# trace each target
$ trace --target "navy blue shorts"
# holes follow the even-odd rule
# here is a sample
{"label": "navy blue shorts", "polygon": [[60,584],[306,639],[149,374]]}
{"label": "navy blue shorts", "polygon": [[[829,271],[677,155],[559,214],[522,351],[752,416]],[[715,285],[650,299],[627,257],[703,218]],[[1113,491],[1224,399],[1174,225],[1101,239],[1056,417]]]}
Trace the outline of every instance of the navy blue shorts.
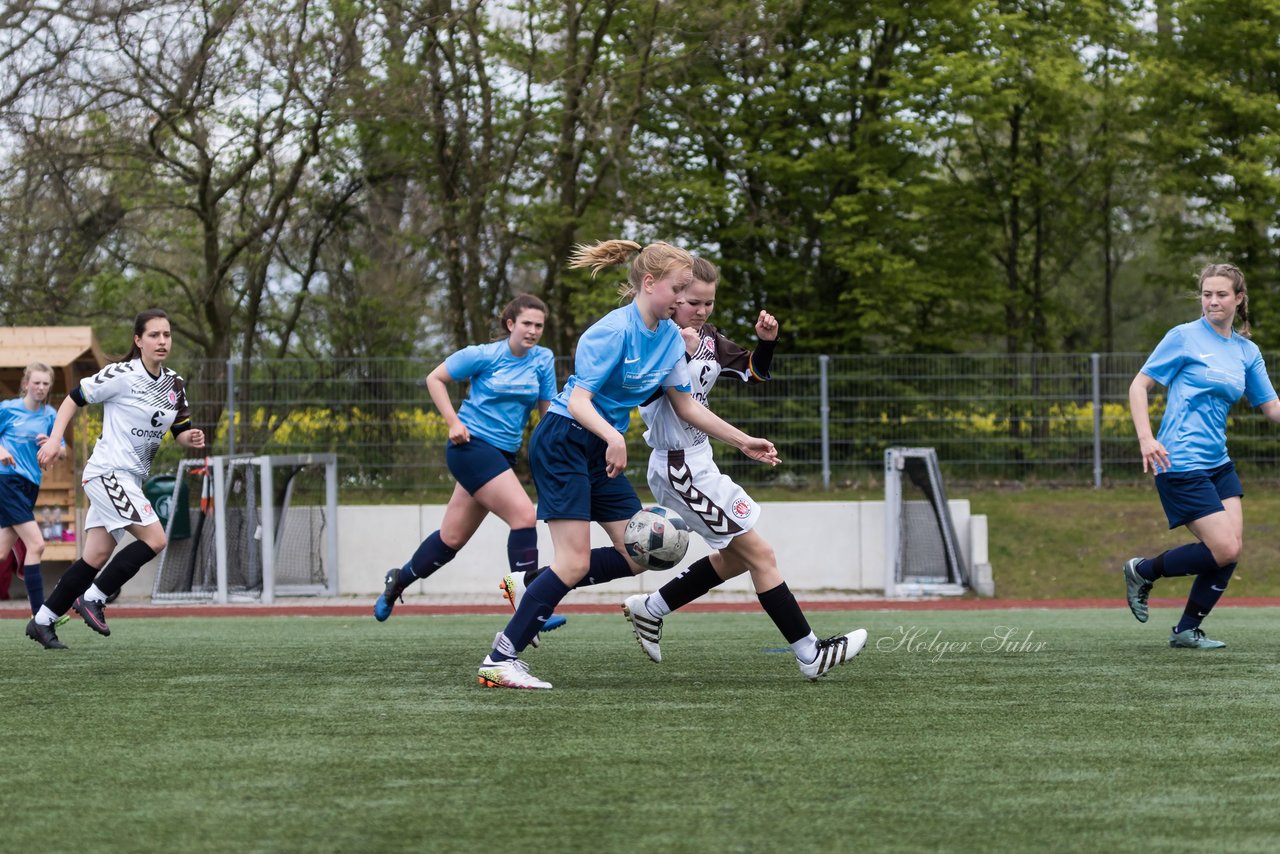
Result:
{"label": "navy blue shorts", "polygon": [[628,519],[641,509],[640,499],[624,474],[610,479],[606,473],[605,453],[608,444],[574,420],[548,412],[541,419],[530,440],[530,464],[538,495],[537,518],[541,520],[569,519],[604,522]]}
{"label": "navy blue shorts", "polygon": [[19,475],[0,475],[0,528],[9,527],[35,520],[34,509],[39,492],[39,485],[34,483]]}
{"label": "navy blue shorts", "polygon": [[1243,488],[1232,461],[1213,469],[1162,473],[1155,476],[1155,483],[1171,529],[1224,510],[1223,499],[1243,496]]}
{"label": "navy blue shorts", "polygon": [[468,442],[458,445],[448,442],[446,450],[446,462],[449,470],[456,480],[469,494],[473,495],[490,481],[499,475],[514,468],[516,461],[516,454],[498,448],[473,435]]}

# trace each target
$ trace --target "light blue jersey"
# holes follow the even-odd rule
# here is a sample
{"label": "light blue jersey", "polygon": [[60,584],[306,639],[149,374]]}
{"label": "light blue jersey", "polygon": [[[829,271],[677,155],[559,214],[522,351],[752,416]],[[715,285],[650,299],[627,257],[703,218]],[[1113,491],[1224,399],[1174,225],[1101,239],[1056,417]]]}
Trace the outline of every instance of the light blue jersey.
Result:
{"label": "light blue jersey", "polygon": [[567,406],[573,388],[581,387],[593,394],[592,403],[600,414],[621,433],[629,427],[631,410],[647,400],[659,386],[689,392],[691,387],[684,357],[685,347],[678,326],[669,319],[663,319],[653,331],[647,328],[637,306],[633,302],[611,312],[587,329],[579,339],[575,357],[575,370],[558,397],[551,403],[550,411],[572,419]]}
{"label": "light blue jersey", "polygon": [[15,466],[0,465],[0,475],[18,475],[39,486],[42,478],[36,455],[38,450],[36,439],[39,434],[48,435],[51,431],[56,418],[56,410],[44,403],[34,412],[26,408],[23,397],[0,402],[0,443],[14,456]]}
{"label": "light blue jersey", "polygon": [[530,413],[540,400],[550,400],[556,396],[556,386],[553,353],[545,347],[535,346],[522,357],[513,356],[506,338],[487,344],[469,346],[450,355],[444,362],[450,378],[459,381],[470,380],[470,392],[458,411],[458,417],[471,433],[497,448],[514,453],[519,449]]}
{"label": "light blue jersey", "polygon": [[1168,451],[1171,471],[1177,472],[1210,469],[1227,463],[1226,424],[1229,409],[1243,394],[1254,408],[1277,398],[1258,346],[1233,331],[1230,338],[1220,336],[1206,319],[1201,319],[1172,328],[1152,353],[1142,368],[1142,372],[1167,388],[1167,402],[1157,438]]}

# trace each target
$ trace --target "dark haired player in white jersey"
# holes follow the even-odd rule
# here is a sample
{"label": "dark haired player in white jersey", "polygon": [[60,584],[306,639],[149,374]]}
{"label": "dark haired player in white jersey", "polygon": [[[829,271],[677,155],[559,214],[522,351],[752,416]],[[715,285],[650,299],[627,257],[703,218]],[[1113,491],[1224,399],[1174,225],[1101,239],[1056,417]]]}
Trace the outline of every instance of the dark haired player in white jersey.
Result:
{"label": "dark haired player in white jersey", "polygon": [[[693,563],[688,570],[652,594],[636,594],[626,599],[622,607],[641,647],[655,663],[661,661],[660,641],[664,617],[729,579],[749,570],[760,603],[792,648],[802,675],[812,681],[858,654],[867,640],[864,628],[826,639],[818,639],[778,570],[774,550],[755,529],[761,508],[743,489],[716,467],[707,435],[678,417],[665,397],[658,397],[640,408],[648,429],[643,436],[652,449],[647,480],[657,503],[675,510],[716,552]],[[695,256],[692,282],[681,295],[673,317],[684,338],[693,398],[704,406],[715,382],[724,372],[748,383],[766,381],[778,331],[778,320],[762,310],[755,327],[760,342],[755,353],[743,349],[706,321],[714,307],[719,272],[712,263]]]}
{"label": "dark haired player in white jersey", "polygon": [[[165,433],[171,431],[180,445],[189,448],[204,448],[205,433],[192,427],[183,379],[162,364],[171,351],[172,337],[168,316],[162,309],[149,309],[135,317],[133,347],[124,361],[111,364],[83,382],[63,400],[48,439],[42,444],[37,456],[40,466],[47,466],[56,454],[67,427],[79,408],[91,404],[103,404],[103,428],[81,478],[88,501],[83,556],[69,567],[25,630],[28,636],[48,649],[65,648],[53,630],[54,621],[73,606],[91,629],[105,636],[110,634],[104,611],[107,598],[115,593],[167,544],[162,524],[141,489]],[[107,561],[126,530],[136,538]]]}

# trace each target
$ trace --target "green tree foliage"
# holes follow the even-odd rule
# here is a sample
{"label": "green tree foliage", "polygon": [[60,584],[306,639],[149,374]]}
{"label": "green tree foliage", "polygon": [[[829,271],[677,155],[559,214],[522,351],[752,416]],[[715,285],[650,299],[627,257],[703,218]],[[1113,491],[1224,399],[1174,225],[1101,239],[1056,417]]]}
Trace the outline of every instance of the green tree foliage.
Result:
{"label": "green tree foliage", "polygon": [[1277,211],[1280,207],[1280,138],[1277,111],[1280,89],[1280,5],[1269,0],[1222,3],[1196,0],[1161,4],[1166,29],[1146,59],[1149,70],[1150,162],[1157,171],[1157,189],[1164,194],[1166,208],[1162,221],[1163,250],[1179,262],[1176,280],[1162,279],[1156,285],[1169,292],[1195,287],[1194,270],[1203,263],[1225,261],[1239,264],[1248,278],[1257,339],[1262,346],[1280,344],[1280,315],[1274,303],[1280,294]]}
{"label": "green tree foliage", "polygon": [[1277,288],[1277,130],[1280,12],[1272,0],[1161,2],[1134,0],[868,0],[709,0],[696,4],[610,0],[343,0],[210,3],[206,0],[151,0],[138,4],[16,8],[0,25],[0,321],[98,323],[108,341],[132,311],[156,302],[173,310],[179,335],[203,356],[251,363],[262,356],[429,356],[489,337],[494,314],[516,291],[538,292],[552,307],[546,342],[566,356],[582,329],[615,305],[612,274],[597,281],[565,267],[573,244],[615,237],[669,240],[705,254],[724,268],[717,322],[748,342],[755,314],[766,307],[783,319],[784,348],[793,352],[932,352],[1144,349],[1161,328],[1195,311],[1179,298],[1205,260],[1235,260],[1249,275],[1261,342],[1268,342]]}

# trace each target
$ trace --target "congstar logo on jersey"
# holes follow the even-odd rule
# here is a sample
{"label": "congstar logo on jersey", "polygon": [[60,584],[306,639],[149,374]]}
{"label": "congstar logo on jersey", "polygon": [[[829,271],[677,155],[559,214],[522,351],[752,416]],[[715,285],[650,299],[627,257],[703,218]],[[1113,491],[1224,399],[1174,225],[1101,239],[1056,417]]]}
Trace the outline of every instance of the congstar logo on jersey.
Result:
{"label": "congstar logo on jersey", "polygon": [[144,438],[163,438],[165,431],[163,430],[144,430],[136,427],[129,430],[130,434],[136,436]]}

